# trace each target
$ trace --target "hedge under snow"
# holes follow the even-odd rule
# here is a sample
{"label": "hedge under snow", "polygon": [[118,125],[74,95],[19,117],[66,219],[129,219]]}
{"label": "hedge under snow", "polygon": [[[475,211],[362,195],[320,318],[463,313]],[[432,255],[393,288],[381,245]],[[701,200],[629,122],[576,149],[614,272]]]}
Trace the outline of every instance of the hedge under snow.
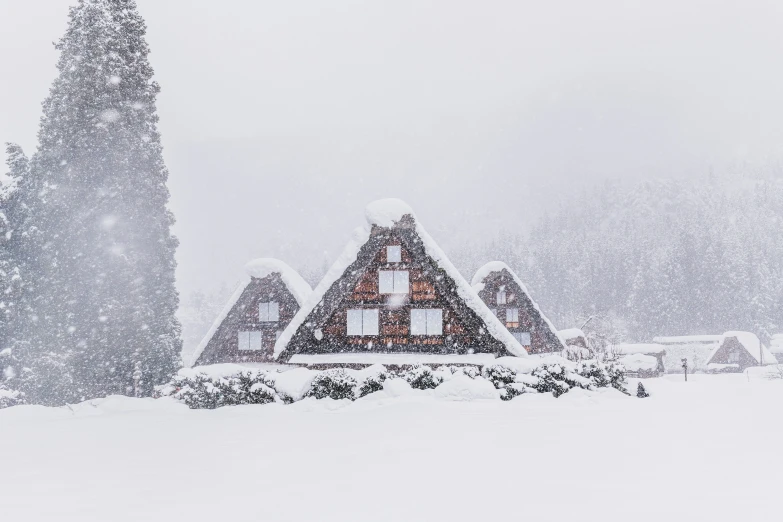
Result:
{"label": "hedge under snow", "polygon": [[550,393],[556,398],[575,388],[590,390],[611,387],[627,394],[624,368],[620,364],[589,361],[573,363],[561,359],[539,361],[538,365],[510,365],[499,359],[497,363],[479,368],[472,366],[441,366],[435,369],[424,364],[392,371],[379,364],[360,370],[337,368],[321,371],[299,368],[286,371],[244,368],[237,365],[217,365],[183,370],[169,383],[159,389],[159,395],[172,397],[195,409],[211,409],[231,405],[279,403],[287,404],[307,398],[342,400],[354,400],[374,394],[399,395],[407,390],[433,390],[436,396],[457,400],[494,399],[510,400],[525,393]]}

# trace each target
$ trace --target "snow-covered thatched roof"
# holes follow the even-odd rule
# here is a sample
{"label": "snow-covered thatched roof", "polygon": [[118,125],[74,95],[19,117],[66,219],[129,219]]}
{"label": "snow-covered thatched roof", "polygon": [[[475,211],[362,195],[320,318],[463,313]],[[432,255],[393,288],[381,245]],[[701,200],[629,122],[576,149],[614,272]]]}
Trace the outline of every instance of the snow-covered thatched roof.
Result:
{"label": "snow-covered thatched roof", "polygon": [[762,344],[757,336],[751,332],[737,331],[731,331],[724,333],[721,337],[721,342],[714,348],[707,361],[711,361],[714,356],[723,345],[724,341],[730,338],[736,338],[746,351],[758,364],[776,364],[778,362],[772,352]]}
{"label": "snow-covered thatched roof", "polygon": [[723,335],[690,335],[688,336],[663,336],[654,338],[653,342],[666,345],[675,344],[680,344],[684,345],[693,344],[708,344],[719,343],[723,340]]}
{"label": "snow-covered thatched roof", "polygon": [[532,298],[529,291],[526,286],[512,269],[506,263],[499,261],[491,261],[480,267],[474,275],[471,281],[471,285],[477,294],[483,290],[485,281],[489,276],[495,273],[499,273],[505,270],[509,274],[520,289],[523,294],[522,298],[527,300],[540,317],[546,324],[563,349],[565,349],[566,345],[563,339],[559,337],[558,332],[552,323],[541,310],[538,304]]}
{"label": "snow-covered thatched roof", "polygon": [[443,251],[424,228],[410,206],[402,200],[391,198],[374,201],[365,208],[365,224],[355,229],[350,240],[336,260],[302,307],[279,337],[275,345],[274,357],[278,358],[287,347],[293,337],[311,313],[321,304],[330,288],[343,277],[350,266],[355,263],[362,248],[369,240],[373,227],[389,229],[398,226],[404,218],[409,218],[413,224],[415,233],[422,245],[426,254],[454,281],[458,295],[473,312],[484,322],[488,334],[504,345],[508,352],[517,356],[526,356],[527,352],[516,340],[484,303],[447,257]]}
{"label": "snow-covered thatched roof", "polygon": [[312,290],[308,283],[292,268],[283,261],[272,258],[258,258],[247,263],[244,268],[246,274],[233,293],[192,355],[187,363],[188,366],[193,366],[230,312],[236,304],[253,278],[262,279],[273,274],[279,275],[281,279],[300,307],[307,299]]}
{"label": "snow-covered thatched roof", "polygon": [[655,343],[623,343],[619,344],[611,345],[611,350],[616,353],[624,355],[637,354],[649,355],[656,354],[656,355],[666,353],[666,346]]}
{"label": "snow-covered thatched roof", "polygon": [[565,343],[569,340],[574,339],[582,339],[586,341],[586,336],[584,332],[579,328],[570,328],[566,329],[558,330],[557,333],[558,337]]}

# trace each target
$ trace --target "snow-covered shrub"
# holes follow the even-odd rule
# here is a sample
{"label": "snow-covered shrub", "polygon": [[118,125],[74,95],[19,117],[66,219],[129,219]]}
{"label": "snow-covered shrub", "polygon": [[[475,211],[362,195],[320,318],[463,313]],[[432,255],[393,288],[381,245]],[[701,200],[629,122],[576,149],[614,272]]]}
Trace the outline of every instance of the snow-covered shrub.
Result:
{"label": "snow-covered shrub", "polygon": [[275,401],[274,379],[266,372],[248,372],[239,373],[239,374],[228,379],[228,386],[230,391],[224,399],[225,405],[260,404],[265,404]]}
{"label": "snow-covered shrub", "polygon": [[274,380],[267,372],[259,371],[246,371],[235,375],[220,377],[214,377],[201,373],[191,376],[176,375],[170,384],[161,389],[161,395],[169,395],[185,403],[191,409],[212,409],[224,406],[250,404],[265,404],[275,401]]}
{"label": "snow-covered shrub", "polygon": [[595,388],[608,387],[612,387],[624,393],[628,393],[625,387],[626,382],[625,373],[625,367],[621,364],[612,361],[604,363],[600,363],[594,360],[589,361],[583,361],[577,364],[575,369],[575,373],[584,378],[589,379],[591,386]]}
{"label": "snow-covered shrub", "polygon": [[402,370],[399,375],[402,378],[408,382],[412,388],[424,390],[436,388],[440,384],[443,382],[443,378],[435,373],[429,366],[423,365],[416,365],[406,370]]}
{"label": "snow-covered shrub", "polygon": [[482,368],[482,376],[494,384],[494,386],[499,389],[503,388],[508,385],[514,383],[516,379],[516,373],[514,370],[502,365],[488,365]]}
{"label": "snow-covered shrub", "polygon": [[538,380],[533,387],[540,393],[552,393],[556,398],[567,392],[574,387],[582,387],[586,388],[590,386],[582,386],[580,381],[573,379],[577,375],[567,370],[563,364],[544,364],[534,369],[530,374]]}
{"label": "snow-covered shrub", "polygon": [[460,367],[456,366],[452,366],[451,369],[452,373],[455,374],[461,373],[473,379],[481,375],[481,371],[478,367],[474,366],[464,366]]}
{"label": "snow-covered shrub", "polygon": [[306,395],[318,399],[329,397],[335,400],[346,399],[354,400],[357,386],[357,381],[342,368],[336,368],[323,371],[313,379],[310,389]]}
{"label": "snow-covered shrub", "polygon": [[579,362],[576,366],[576,373],[590,380],[592,386],[597,388],[602,387],[608,387],[610,384],[610,377],[604,365],[600,364],[594,360]]}
{"label": "snow-covered shrub", "polygon": [[528,392],[531,388],[522,383],[518,383],[514,382],[506,385],[500,389],[500,398],[505,401],[511,400],[515,397]]}
{"label": "snow-covered shrub", "polygon": [[382,390],[384,383],[390,376],[389,372],[384,367],[379,367],[377,371],[371,373],[364,378],[358,388],[357,393],[358,397],[363,397],[371,393]]}
{"label": "snow-covered shrub", "polygon": [[627,382],[625,374],[626,374],[626,369],[622,364],[615,362],[608,362],[604,364],[604,368],[607,373],[609,380],[609,385],[614,388],[626,394],[628,394],[626,387]]}
{"label": "snow-covered shrub", "polygon": [[649,394],[641,382],[639,382],[637,388],[636,396],[639,398],[644,398],[649,397]]}
{"label": "snow-covered shrub", "polygon": [[0,409],[8,408],[9,407],[24,404],[24,394],[19,391],[11,389],[1,383],[0,384]]}

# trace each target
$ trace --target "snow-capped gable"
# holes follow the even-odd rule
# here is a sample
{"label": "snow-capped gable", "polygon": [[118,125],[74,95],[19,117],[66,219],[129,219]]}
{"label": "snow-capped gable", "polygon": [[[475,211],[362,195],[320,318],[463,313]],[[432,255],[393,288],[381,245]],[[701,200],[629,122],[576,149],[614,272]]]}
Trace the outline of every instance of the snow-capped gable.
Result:
{"label": "snow-capped gable", "polygon": [[532,306],[549,328],[559,342],[562,349],[566,349],[565,340],[558,335],[558,331],[551,322],[541,310],[539,306],[532,298],[529,291],[526,286],[517,275],[508,265],[500,261],[491,261],[479,268],[472,278],[471,285],[474,291],[477,295],[484,287],[484,283],[488,276],[506,270],[513,280],[518,286]]}
{"label": "snow-capped gable", "polygon": [[323,300],[326,293],[342,276],[350,265],[355,262],[362,246],[368,240],[370,232],[369,227],[357,227],[352,233],[351,238],[335,261],[319,283],[304,302],[301,308],[281,334],[276,342],[273,355],[276,359],[289,343],[294,334],[302,325],[308,316]]}
{"label": "snow-capped gable", "polygon": [[402,200],[394,198],[389,198],[374,201],[368,204],[365,209],[365,217],[369,225],[376,225],[385,228],[393,227],[397,223],[406,215],[411,216],[414,220],[418,221],[411,207]]}
{"label": "snow-capped gable", "polygon": [[281,260],[270,258],[258,258],[247,263],[244,268],[246,275],[238,285],[204,337],[185,364],[189,367],[194,366],[221,325],[235,306],[253,278],[262,279],[273,274],[278,274],[286,287],[300,306],[306,301],[312,291],[308,283],[292,268]]}
{"label": "snow-capped gable", "polygon": [[483,322],[489,335],[501,342],[510,353],[517,356],[527,356],[526,352],[487,307],[433,239],[422,226],[409,205],[398,199],[391,198],[371,202],[365,209],[366,225],[355,229],[351,239],[322,280],[313,291],[310,297],[278,339],[275,345],[274,354],[276,358],[285,350],[293,337],[311,313],[323,304],[325,295],[356,261],[360,251],[369,239],[374,226],[389,229],[400,225],[405,219],[414,224],[416,234],[422,245],[426,254],[454,281],[458,295],[464,302]]}
{"label": "snow-capped gable", "polygon": [[762,344],[757,336],[751,332],[737,331],[730,331],[722,334],[722,340],[710,355],[709,360],[711,360],[722,346],[725,340],[731,338],[736,338],[743,347],[753,358],[758,364],[777,364],[777,360],[767,347]]}
{"label": "snow-capped gable", "polygon": [[278,274],[301,308],[312,292],[310,285],[292,268],[287,264],[280,260],[272,258],[259,258],[248,262],[245,266],[245,270],[248,276],[262,279],[272,274]]}

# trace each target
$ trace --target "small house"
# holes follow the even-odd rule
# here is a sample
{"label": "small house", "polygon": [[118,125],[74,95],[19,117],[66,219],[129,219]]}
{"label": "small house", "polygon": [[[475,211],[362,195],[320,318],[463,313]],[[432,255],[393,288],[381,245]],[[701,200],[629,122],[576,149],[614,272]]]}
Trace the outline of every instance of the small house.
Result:
{"label": "small house", "polygon": [[361,366],[378,363],[395,366],[419,363],[446,364],[484,364],[499,356],[523,356],[527,353],[478,296],[423,227],[409,206],[396,198],[372,202],[365,210],[367,224],[356,230],[352,239],[275,344],[275,356],[278,361],[319,367],[332,365]]}
{"label": "small house", "polygon": [[689,372],[707,372],[707,364],[712,354],[723,340],[723,335],[690,335],[688,336],[663,336],[654,338],[653,343],[662,345],[666,351],[664,362],[666,373],[683,373],[682,359],[687,359]]}
{"label": "small house", "polygon": [[576,361],[590,359],[594,357],[594,353],[584,332],[579,328],[572,328],[560,330],[556,333],[566,348],[562,355],[569,360]]}
{"label": "small house", "polygon": [[748,332],[727,332],[722,337],[720,344],[714,348],[707,362],[707,371],[715,373],[741,372],[750,367],[777,364],[777,360],[767,347],[763,345],[755,334]]}
{"label": "small house", "polygon": [[250,262],[245,266],[246,276],[191,357],[192,366],[220,363],[263,362],[273,361],[273,348],[278,336],[298,312],[312,290],[305,280],[287,264],[277,259],[261,258]]}
{"label": "small house", "polygon": [[628,372],[640,377],[657,377],[665,373],[666,369],[664,361],[667,353],[666,347],[660,344],[650,343],[645,343],[633,344],[629,343],[627,344],[617,344],[609,346],[609,352],[616,357],[618,362],[624,365]]}
{"label": "small house", "polygon": [[526,287],[519,278],[505,263],[493,261],[479,268],[472,280],[473,289],[492,312],[505,326],[516,340],[531,354],[548,353],[560,353],[567,347],[557,335],[557,330],[532,299]]}

